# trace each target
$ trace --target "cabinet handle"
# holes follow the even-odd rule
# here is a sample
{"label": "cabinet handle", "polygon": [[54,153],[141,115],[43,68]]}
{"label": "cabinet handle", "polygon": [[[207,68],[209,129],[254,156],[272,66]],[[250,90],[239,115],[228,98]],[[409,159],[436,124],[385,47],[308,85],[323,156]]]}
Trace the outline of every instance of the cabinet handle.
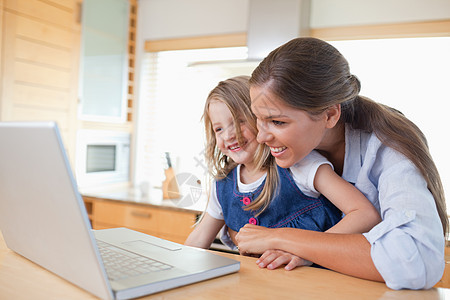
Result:
{"label": "cabinet handle", "polygon": [[136,217],[147,218],[151,218],[151,213],[139,211],[131,211],[131,215]]}

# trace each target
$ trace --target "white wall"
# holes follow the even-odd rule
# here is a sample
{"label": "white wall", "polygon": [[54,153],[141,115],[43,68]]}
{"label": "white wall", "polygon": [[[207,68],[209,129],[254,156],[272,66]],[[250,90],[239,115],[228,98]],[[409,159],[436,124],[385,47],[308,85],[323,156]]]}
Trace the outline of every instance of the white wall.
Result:
{"label": "white wall", "polygon": [[311,20],[310,24],[312,28],[331,27],[354,25],[412,22],[448,19],[450,18],[450,0],[312,0],[311,16]]}
{"label": "white wall", "polygon": [[141,32],[141,37],[145,39],[161,39],[221,34],[230,33],[239,33],[247,31],[247,20],[249,0],[183,0],[139,0],[138,7],[138,27]]}
{"label": "white wall", "polygon": [[[142,39],[160,39],[218,34],[242,32],[247,32],[249,0],[139,0],[139,7],[138,26]],[[312,28],[340,26],[421,21],[433,20],[450,19],[450,0],[311,0],[311,19],[310,24]]]}

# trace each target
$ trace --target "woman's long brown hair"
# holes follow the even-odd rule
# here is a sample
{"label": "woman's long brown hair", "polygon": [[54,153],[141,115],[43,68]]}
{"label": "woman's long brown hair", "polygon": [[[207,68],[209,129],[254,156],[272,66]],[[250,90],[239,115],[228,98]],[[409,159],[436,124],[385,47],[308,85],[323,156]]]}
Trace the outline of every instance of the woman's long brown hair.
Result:
{"label": "woman's long brown hair", "polygon": [[350,73],[348,62],[336,48],[321,40],[313,38],[297,38],[281,46],[270,53],[254,71],[250,79],[250,84],[255,86],[269,88],[271,92],[292,107],[303,110],[313,115],[319,114],[333,105],[341,104],[341,115],[340,122],[350,124],[353,128],[375,133],[383,144],[396,150],[408,158],[418,169],[426,181],[429,190],[433,195],[442,225],[445,237],[448,231],[448,221],[443,186],[436,166],[430,154],[425,136],[417,126],[398,111],[359,95],[360,89],[360,81]]}

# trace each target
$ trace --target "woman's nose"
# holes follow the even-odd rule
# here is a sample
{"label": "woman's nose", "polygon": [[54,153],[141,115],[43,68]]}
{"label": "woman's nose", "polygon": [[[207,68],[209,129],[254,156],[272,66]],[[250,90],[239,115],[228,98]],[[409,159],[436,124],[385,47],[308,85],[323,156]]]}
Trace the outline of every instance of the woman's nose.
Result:
{"label": "woman's nose", "polygon": [[258,143],[263,144],[269,141],[272,137],[272,136],[265,126],[261,122],[257,122],[257,127],[258,131],[257,138]]}

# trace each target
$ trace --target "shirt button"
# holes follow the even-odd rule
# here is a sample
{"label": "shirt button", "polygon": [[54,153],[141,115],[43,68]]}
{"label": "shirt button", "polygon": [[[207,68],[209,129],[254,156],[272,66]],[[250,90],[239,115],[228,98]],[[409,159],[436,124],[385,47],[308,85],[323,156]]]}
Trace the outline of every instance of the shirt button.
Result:
{"label": "shirt button", "polygon": [[257,220],[253,217],[249,219],[249,224],[257,225]]}
{"label": "shirt button", "polygon": [[244,197],[243,200],[242,199],[244,205],[249,205],[251,201],[249,197]]}

